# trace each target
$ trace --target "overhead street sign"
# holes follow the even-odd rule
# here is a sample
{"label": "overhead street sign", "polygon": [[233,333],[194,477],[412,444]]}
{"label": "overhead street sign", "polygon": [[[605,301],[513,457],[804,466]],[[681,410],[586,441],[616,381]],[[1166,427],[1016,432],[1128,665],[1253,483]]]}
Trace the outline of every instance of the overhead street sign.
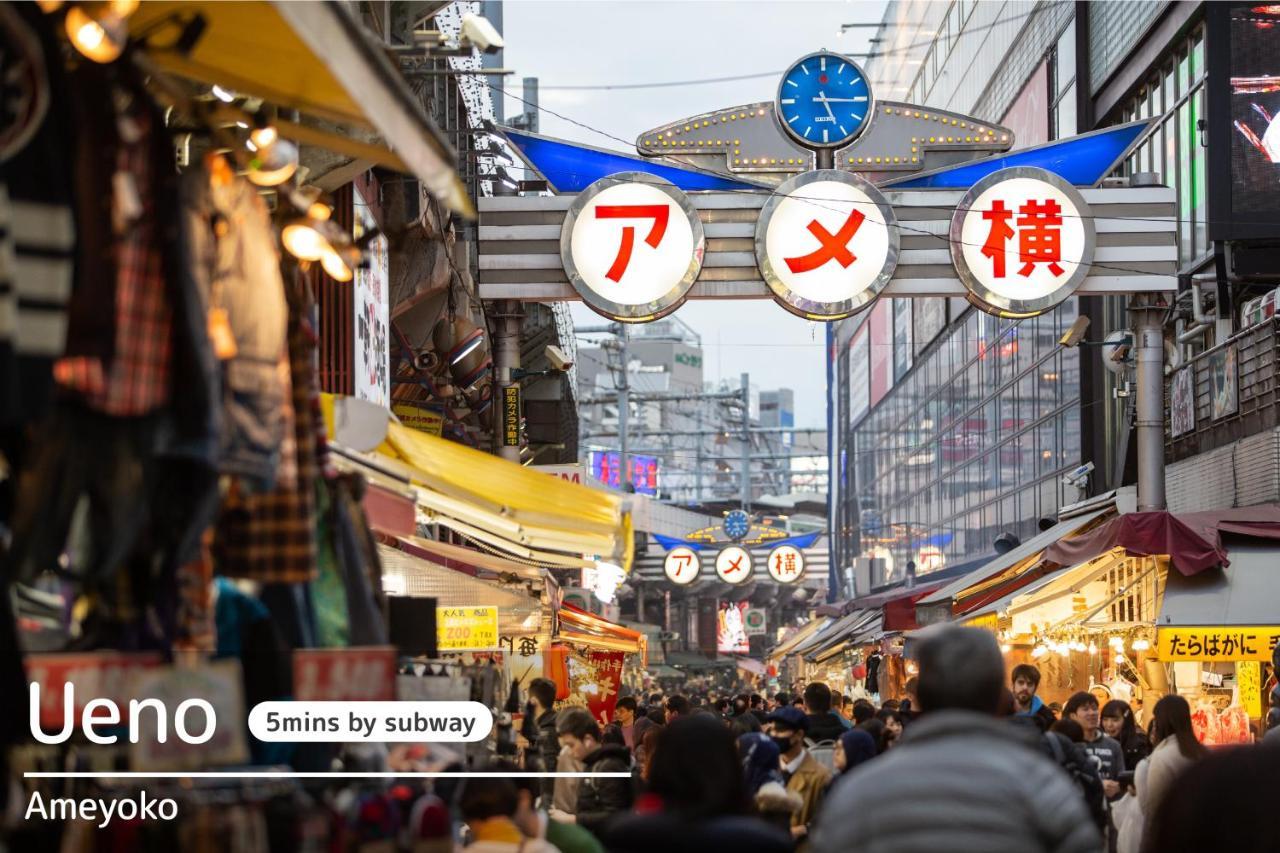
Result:
{"label": "overhead street sign", "polygon": [[[1091,212],[1097,243],[1092,262],[1076,291],[1083,294],[1158,292],[1176,289],[1176,243],[1175,190],[1165,187],[1081,188],[1078,193]],[[575,195],[480,198],[480,296],[485,299],[509,299],[525,301],[570,301],[582,299],[570,284],[560,255],[560,235],[566,213]],[[881,189],[897,220],[901,249],[896,267],[880,297],[967,297],[969,293],[952,262],[949,238],[952,216],[966,193],[955,189],[907,190]],[[703,225],[707,246],[700,273],[687,293],[689,299],[769,299],[775,296],[762,277],[753,248],[758,216],[771,193],[761,192],[698,192],[687,196]]]}

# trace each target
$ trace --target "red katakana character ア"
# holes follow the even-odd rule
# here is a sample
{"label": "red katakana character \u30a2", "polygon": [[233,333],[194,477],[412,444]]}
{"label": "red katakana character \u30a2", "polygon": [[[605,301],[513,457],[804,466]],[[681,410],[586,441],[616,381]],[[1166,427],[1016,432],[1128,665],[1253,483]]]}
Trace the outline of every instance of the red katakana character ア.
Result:
{"label": "red katakana character \u30a2", "polygon": [[[656,249],[660,244],[668,224],[671,206],[662,204],[655,205],[600,205],[595,208],[595,218],[600,219],[653,219],[653,224],[645,239],[646,243]],[[635,226],[628,225],[623,228],[622,237],[617,256],[610,268],[606,273],[606,277],[616,283],[620,281],[629,264],[634,244]]]}
{"label": "red katakana character \u30a2", "polygon": [[1018,209],[1019,249],[1020,259],[1023,263],[1018,273],[1026,278],[1031,273],[1037,263],[1045,263],[1054,276],[1062,275],[1064,270],[1061,264],[1061,206],[1057,201],[1050,199],[1045,201],[1029,200]]}

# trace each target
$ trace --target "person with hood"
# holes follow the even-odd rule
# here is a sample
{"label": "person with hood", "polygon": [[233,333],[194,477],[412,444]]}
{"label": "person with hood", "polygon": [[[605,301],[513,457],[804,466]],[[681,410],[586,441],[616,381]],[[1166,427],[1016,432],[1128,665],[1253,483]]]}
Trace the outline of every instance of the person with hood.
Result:
{"label": "person with hood", "polygon": [[742,761],[744,782],[747,795],[752,798],[764,784],[771,782],[783,783],[780,761],[780,752],[778,747],[770,736],[757,732],[743,734],[737,738],[737,748]]}
{"label": "person with hood", "polygon": [[1029,717],[1034,720],[1042,732],[1047,732],[1058,719],[1036,694],[1042,675],[1036,666],[1023,663],[1014,667],[1011,674],[1011,682],[1015,715]]}
{"label": "person with hood", "polygon": [[1037,732],[997,719],[1004,679],[1004,661],[993,633],[975,628],[946,625],[921,631],[917,652],[919,671],[916,687],[920,710],[894,749],[848,773],[833,789],[812,833],[812,849],[817,853],[853,850],[870,853],[1100,853],[1104,843],[1071,782],[1061,770],[1039,752]]}
{"label": "person with hood", "polygon": [[[627,777],[586,777],[581,780],[577,800],[576,813],[571,815],[558,810],[551,810],[552,819],[580,825],[596,834],[616,815],[629,809],[632,805],[631,756],[624,743],[604,743],[598,723],[586,708],[572,707],[563,710],[557,720],[557,730],[562,746],[568,750],[573,758],[582,762],[586,771],[592,773],[627,773]],[[622,739],[619,731],[616,738]]]}
{"label": "person with hood", "polygon": [[600,840],[611,853],[708,853],[725,850],[759,853],[791,853],[790,837],[752,814],[752,806],[743,777],[743,762],[727,728],[712,716],[699,715],[679,719],[659,732],[650,763],[647,791],[636,802],[635,813],[617,819],[607,826]]}
{"label": "person with hood", "polygon": [[866,731],[860,728],[856,728],[844,733],[838,742],[834,755],[835,766],[842,776],[873,758],[877,756],[877,747],[874,737]]}

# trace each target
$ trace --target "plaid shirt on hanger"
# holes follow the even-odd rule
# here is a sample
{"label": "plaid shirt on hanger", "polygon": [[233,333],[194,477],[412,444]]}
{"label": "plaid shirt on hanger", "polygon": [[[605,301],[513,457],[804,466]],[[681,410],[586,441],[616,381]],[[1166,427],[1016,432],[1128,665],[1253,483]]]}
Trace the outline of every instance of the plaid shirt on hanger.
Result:
{"label": "plaid shirt on hanger", "polygon": [[131,179],[141,208],[139,217],[126,225],[117,240],[116,315],[115,355],[108,367],[95,357],[62,358],[55,364],[55,378],[62,387],[80,394],[88,406],[106,414],[123,417],[149,414],[169,404],[172,379],[172,307],[167,289],[155,198],[156,182],[150,152],[151,119],[145,110],[136,110],[128,117],[140,133],[132,142],[122,138],[116,155],[117,175],[122,185]]}

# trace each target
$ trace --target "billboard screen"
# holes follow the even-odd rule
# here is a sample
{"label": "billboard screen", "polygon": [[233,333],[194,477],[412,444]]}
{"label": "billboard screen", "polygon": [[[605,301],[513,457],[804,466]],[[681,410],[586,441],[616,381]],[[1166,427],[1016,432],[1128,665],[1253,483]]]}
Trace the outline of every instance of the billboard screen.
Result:
{"label": "billboard screen", "polygon": [[1209,98],[1210,237],[1214,239],[1244,239],[1280,236],[1280,4],[1223,3],[1209,5]]}
{"label": "billboard screen", "polygon": [[750,649],[749,640],[746,629],[747,623],[747,612],[750,608],[750,601],[731,602],[719,601],[717,637],[717,652],[722,653],[749,653]]}
{"label": "billboard screen", "polygon": [[[628,459],[628,466],[630,470],[629,482],[634,486],[637,493],[653,496],[657,493],[659,469],[659,459],[654,456],[631,454]],[[622,480],[620,453],[614,451],[590,451],[589,460],[591,477],[614,488],[620,488]]]}

